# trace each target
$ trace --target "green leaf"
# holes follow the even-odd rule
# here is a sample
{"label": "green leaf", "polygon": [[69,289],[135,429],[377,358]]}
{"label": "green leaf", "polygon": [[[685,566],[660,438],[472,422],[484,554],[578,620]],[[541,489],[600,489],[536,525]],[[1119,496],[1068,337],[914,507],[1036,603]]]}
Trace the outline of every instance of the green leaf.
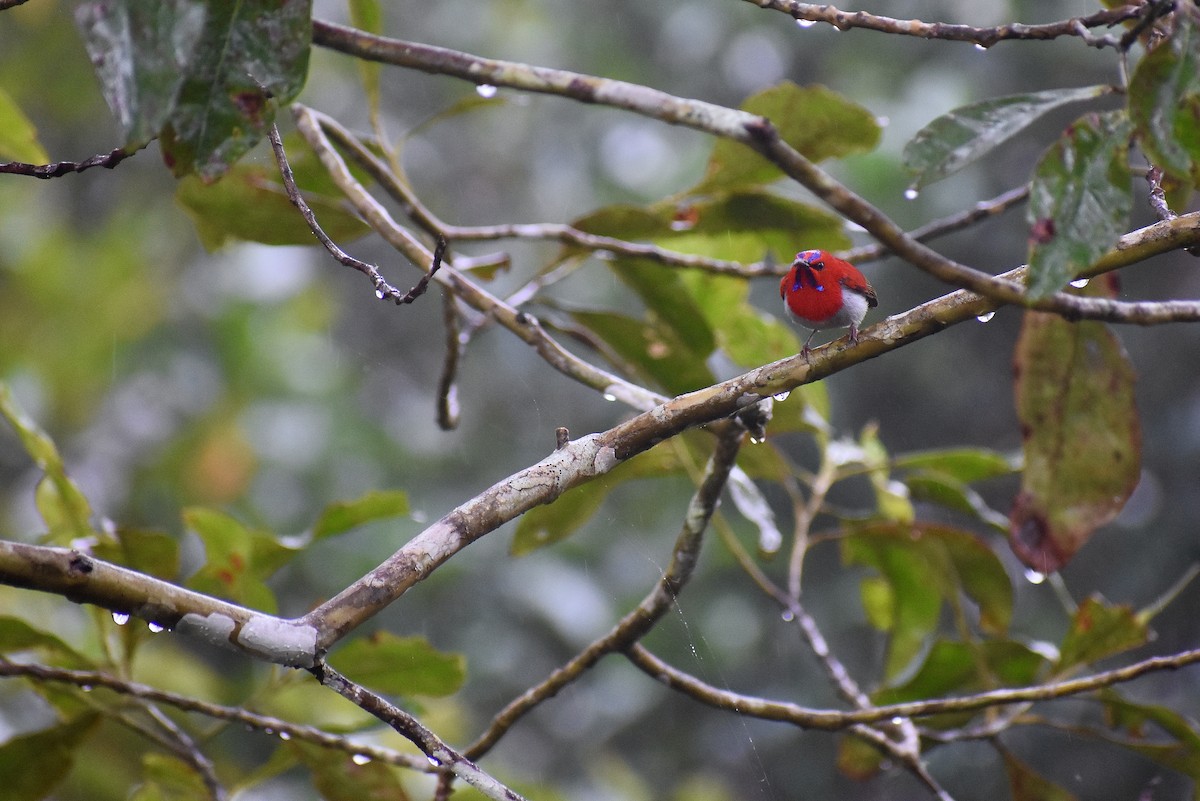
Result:
{"label": "green leaf", "polygon": [[967,485],[952,477],[937,471],[917,471],[908,473],[903,479],[904,483],[908,488],[911,500],[936,504],[950,510],[974,517],[1000,531],[1006,533],[1008,529],[1008,518],[988,506],[984,499]]}
{"label": "green leaf", "polygon": [[1014,358],[1016,404],[1023,435],[1025,455],[1021,489],[1010,516],[1010,540],[1015,553],[1031,568],[1045,574],[1059,569],[1086,543],[1095,529],[1116,517],[1140,479],[1141,435],[1134,393],[1134,371],[1116,336],[1105,325],[1089,320],[1071,324],[1054,315],[1027,313]]}
{"label": "green leaf", "polygon": [[0,745],[0,776],[4,777],[0,798],[4,801],[38,801],[48,796],[67,775],[74,761],[75,753],[100,720],[100,715],[88,713],[68,722],[28,734],[17,736]]}
{"label": "green leaf", "polygon": [[1177,23],[1172,35],[1149,52],[1140,61],[1130,81],[1128,96],[1128,113],[1135,127],[1138,141],[1152,162],[1180,180],[1193,181],[1200,177],[1200,66],[1200,37],[1189,13],[1175,16]]}
{"label": "green leaf", "polygon": [[[256,165],[235,165],[216,183],[208,184],[199,177],[187,176],[178,183],[175,197],[190,217],[206,250],[216,250],[232,239],[260,242],[271,245],[307,245],[316,243],[316,238],[299,212],[288,198],[275,170]],[[336,241],[344,242],[369,234],[370,228],[347,208],[343,200],[338,196],[306,194],[306,200],[326,234]]]}
{"label": "green leaf", "polygon": [[38,140],[36,128],[7,93],[0,88],[0,160],[13,160],[36,164],[43,164],[49,162],[50,158]]}
{"label": "green leaf", "polygon": [[[378,36],[383,33],[383,16],[379,0],[346,0],[352,27]],[[379,62],[359,58],[354,61],[367,96],[368,106],[377,115],[380,103],[380,77],[382,66]]]}
{"label": "green leaf", "polygon": [[917,133],[905,146],[903,152],[904,165],[916,176],[910,188],[916,190],[942,179],[980,158],[1030,125],[1048,112],[1067,104],[1095,98],[1111,92],[1108,86],[1091,86],[1077,88],[1052,90],[994,98],[960,107],[934,120]]}
{"label": "green leaf", "polygon": [[[801,87],[788,80],[750,97],[742,106],[743,111],[769,118],[782,139],[813,162],[871,151],[878,145],[881,131],[875,116],[865,108],[820,85]],[[746,146],[726,139],[719,139],[714,145],[704,179],[688,193],[692,195],[708,194],[759,185],[779,179],[784,175],[779,168]],[[822,245],[807,245],[804,247],[826,247]]]}
{"label": "green leaf", "polygon": [[369,522],[406,515],[410,512],[406,494],[402,491],[371,491],[356,500],[336,502],[328,505],[323,511],[314,529],[313,538],[319,539],[340,534]]}
{"label": "green leaf", "polygon": [[891,704],[964,694],[1002,686],[1026,686],[1035,682],[1039,673],[1046,665],[1046,658],[1019,642],[1005,640],[968,643],[958,641],[938,640],[930,649],[919,669],[904,684],[883,689],[871,697],[877,705]]}
{"label": "green leaf", "polygon": [[837,751],[836,764],[840,773],[853,780],[863,782],[875,777],[883,770],[884,754],[873,744],[857,736],[847,734],[837,737]]}
{"label": "green leaf", "polygon": [[213,797],[203,779],[191,765],[176,757],[163,754],[147,753],[142,757],[143,771],[143,782],[130,797],[130,801],[208,801]]}
{"label": "green leaf", "polygon": [[964,483],[969,483],[1011,474],[1017,469],[1011,459],[995,451],[982,448],[955,448],[942,450],[909,453],[895,457],[893,461],[894,468],[898,470],[920,470],[940,473]]}
{"label": "green leaf", "polygon": [[102,92],[124,134],[126,147],[137,147],[156,137],[174,113],[180,90],[187,78],[205,27],[207,12],[205,4],[191,0],[163,0],[159,2],[139,2],[135,0],[117,0],[113,2],[91,2],[79,7],[75,17],[101,85]]}
{"label": "green leaf", "polygon": [[896,677],[922,649],[926,641],[936,630],[944,600],[952,598],[954,593],[962,592],[979,606],[980,628],[992,634],[1004,634],[1012,617],[1013,592],[1008,575],[998,557],[975,535],[946,526],[931,524],[912,525],[885,523],[859,528],[841,541],[844,563],[871,566],[880,574],[866,578],[862,588],[863,598],[871,624],[891,634],[884,674],[888,680]]}
{"label": "green leaf", "polygon": [[680,272],[680,283],[687,289],[694,304],[715,336],[716,344],[738,365],[749,368],[791,356],[799,352],[799,343],[793,327],[765,313],[749,301],[750,289],[749,281],[735,276],[721,275],[699,271]]}
{"label": "green leaf", "polygon": [[1104,705],[1109,724],[1113,728],[1123,729],[1133,736],[1141,738],[1146,737],[1145,724],[1151,723],[1196,754],[1200,754],[1200,733],[1193,722],[1175,710],[1161,705],[1135,703],[1124,698],[1111,688],[1106,688],[1099,691],[1099,698]]}
{"label": "green leaf", "polygon": [[1057,670],[1061,673],[1075,666],[1091,664],[1101,659],[1141,646],[1148,641],[1148,627],[1128,605],[1111,605],[1097,597],[1090,597],[1083,602],[1074,613],[1070,628],[1061,644]]}
{"label": "green leaf", "polygon": [[1131,176],[1127,156],[1131,127],[1123,112],[1089,114],[1073,124],[1037,165],[1031,185],[1027,219],[1032,227],[1031,250],[1027,280],[1029,293],[1036,298],[1044,297],[1057,291],[1109,250],[1128,225],[1132,207]]}
{"label": "green leaf", "polygon": [[425,638],[420,636],[400,637],[384,630],[354,640],[336,652],[336,664],[349,678],[375,691],[404,696],[422,695],[429,696],[448,696],[458,691],[466,679],[466,661],[463,655],[444,653],[433,648]]}
{"label": "green leaf", "polygon": [[924,554],[906,544],[907,536],[895,530],[858,531],[841,541],[844,562],[849,565],[860,564],[877,569],[887,585],[881,584],[878,578],[871,579],[864,589],[871,620],[876,625],[887,624],[890,636],[885,663],[885,678],[892,679],[902,672],[922,649],[926,640],[936,629],[942,606],[942,594],[939,589],[938,579]]}
{"label": "green leaf", "polygon": [[325,801],[405,801],[409,798],[403,784],[396,775],[395,769],[383,762],[372,761],[359,764],[348,754],[309,743],[290,741],[287,746],[311,772],[315,789]]}
{"label": "green leaf", "polygon": [[161,131],[161,146],[165,160],[177,177],[195,173],[208,182],[215,179],[263,137],[274,118],[277,107],[292,100],[303,86],[307,71],[311,39],[311,0],[242,0],[236,3],[209,3],[206,24],[168,122]]}
{"label": "green leaf", "polygon": [[274,613],[276,609],[275,596],[263,581],[296,554],[295,550],[285,547],[265,532],[250,529],[232,517],[214,510],[194,507],[183,510],[183,519],[188,528],[197,534],[205,546],[206,562],[187,582],[188,586],[198,591],[219,596],[267,613]]}
{"label": "green leaf", "polygon": [[167,580],[173,580],[178,576],[180,565],[179,545],[177,540],[165,532],[122,528],[117,530],[115,540],[105,540],[93,546],[93,552],[100,558],[130,567],[135,570]]}
{"label": "green leaf", "polygon": [[592,517],[612,490],[624,481],[638,478],[664,476],[680,472],[683,468],[674,449],[664,444],[623,462],[606,475],[573,488],[548,505],[538,506],[525,513],[519,520],[510,550],[513,555],[520,556],[567,538]]}
{"label": "green leaf", "polygon": [[878,516],[886,520],[901,523],[912,523],[915,518],[915,512],[909,499],[907,489],[904,485],[892,480],[890,472],[890,463],[887,452],[879,438],[876,425],[868,425],[862,432],[860,444],[862,451],[862,461],[875,492]]}
{"label": "green leaf", "polygon": [[1018,759],[1005,748],[1002,752],[1010,786],[1012,801],[1076,801],[1076,796],[1059,785],[1053,783],[1033,770],[1030,766]]}
{"label": "green leaf", "polygon": [[840,218],[816,207],[755,189],[745,189],[727,193],[680,207],[676,202],[663,202],[648,207],[614,206],[603,208],[573,222],[574,227],[589,233],[635,241],[642,240],[683,253],[744,262],[758,261],[768,253],[789,255],[801,248],[843,249],[850,245]]}
{"label": "green leaf", "polygon": [[653,380],[673,395],[695,390],[715,383],[715,378],[706,363],[711,351],[702,352],[670,326],[655,318],[644,321],[609,312],[573,311],[571,317],[584,326],[606,344],[625,367],[637,371],[641,378]]}
{"label": "green leaf", "polygon": [[44,654],[43,661],[78,669],[87,668],[93,666],[93,662],[51,633],[35,628],[25,621],[14,617],[0,616],[0,653],[9,654],[32,650]]}
{"label": "green leaf", "polygon": [[91,512],[89,501],[67,474],[61,457],[53,441],[19,405],[7,385],[0,383],[0,413],[15,430],[24,448],[45,475],[35,488],[35,501],[40,514],[50,530],[50,542],[65,543],[74,538],[86,536],[91,532],[90,522]]}

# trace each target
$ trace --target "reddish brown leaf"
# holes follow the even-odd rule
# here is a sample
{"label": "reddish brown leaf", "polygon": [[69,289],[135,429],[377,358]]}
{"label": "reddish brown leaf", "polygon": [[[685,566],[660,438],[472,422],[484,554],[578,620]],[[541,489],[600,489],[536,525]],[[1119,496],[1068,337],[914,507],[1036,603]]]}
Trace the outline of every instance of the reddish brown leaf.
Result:
{"label": "reddish brown leaf", "polygon": [[1140,474],[1141,438],[1133,391],[1134,373],[1119,341],[1106,325],[1088,321],[1069,323],[1054,315],[1028,313],[1015,354],[1016,402],[1024,443],[1025,466],[1020,490],[1010,516],[1010,540],[1015,553],[1031,568],[1045,574],[1059,569],[1084,545],[1096,528],[1110,521],[1123,506],[1136,485]]}

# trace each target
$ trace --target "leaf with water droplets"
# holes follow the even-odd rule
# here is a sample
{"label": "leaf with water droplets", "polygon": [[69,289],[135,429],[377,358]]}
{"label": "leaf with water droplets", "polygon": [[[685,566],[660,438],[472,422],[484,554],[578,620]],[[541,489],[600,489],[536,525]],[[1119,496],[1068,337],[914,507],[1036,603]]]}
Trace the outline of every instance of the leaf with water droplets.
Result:
{"label": "leaf with water droplets", "polygon": [[392,767],[382,761],[374,761],[363,755],[344,755],[315,744],[292,740],[286,744],[286,749],[297,756],[306,768],[310,771],[315,789],[325,801],[380,801],[384,799],[404,801],[410,797]]}
{"label": "leaf with water droplets", "polygon": [[[1069,323],[1055,315],[1027,312],[1014,358],[1016,404],[1022,432],[1025,465],[1020,489],[1010,516],[1010,539],[1013,549],[1026,565],[1044,574],[1058,570],[1085,544],[1095,530],[1115,517],[1132,493],[1140,478],[1141,434],[1134,393],[1134,371],[1117,337],[1106,325],[1092,321]],[[1094,293],[1103,282],[1095,282],[1086,290]]]}
{"label": "leaf with water droplets", "polygon": [[1131,126],[1123,112],[1105,114],[1090,114],[1075,122],[1044,156],[1037,166],[1031,186],[1027,218],[1031,228],[1031,250],[1027,276],[1028,292],[1037,299],[1056,292],[1110,249],[1127,227],[1132,209],[1131,176],[1127,156]]}
{"label": "leaf with water droplets", "polygon": [[1058,89],[994,98],[960,107],[934,120],[926,126],[903,148],[904,165],[915,175],[910,191],[916,190],[950,175],[983,156],[1027,127],[1049,111],[1067,104],[1098,97],[1112,90],[1106,86],[1091,86],[1071,89]]}

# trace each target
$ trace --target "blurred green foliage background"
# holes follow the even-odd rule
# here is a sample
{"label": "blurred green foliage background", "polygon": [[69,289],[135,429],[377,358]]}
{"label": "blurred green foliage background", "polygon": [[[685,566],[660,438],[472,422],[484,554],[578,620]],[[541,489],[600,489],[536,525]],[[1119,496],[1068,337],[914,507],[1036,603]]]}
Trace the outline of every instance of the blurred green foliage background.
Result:
{"label": "blurred green foliage background", "polygon": [[[99,513],[123,527],[162,530],[182,540],[185,567],[199,563],[198,543],[183,527],[182,508],[210,505],[284,537],[303,534],[326,504],[381,488],[407,491],[412,516],[317,544],[293,561],[272,583],[284,614],[297,614],[341,589],[457,503],[551,451],[557,425],[577,436],[611,426],[628,412],[561,377],[502,330],[475,337],[461,366],[462,425],[450,433],[435,425],[435,392],[443,355],[440,303],[434,293],[405,308],[375,301],[369,283],[312,248],[235,244],[205,252],[154,144],[121,166],[47,181],[0,175],[0,376],[62,448],[70,471]],[[388,34],[485,55],[618,78],[731,106],[781,80],[823,84],[859,102],[887,123],[879,151],[833,164],[835,174],[906,226],[961,210],[1026,180],[1035,161],[1075,112],[1055,114],[993,156],[907,201],[899,149],[924,123],[962,103],[1014,92],[1115,81],[1113,55],[1077,41],[1000,43],[992,49],[796,24],[738,0],[552,2],[548,0],[397,0],[384,8]],[[640,599],[663,568],[691,487],[679,478],[622,485],[583,531],[552,549],[514,559],[505,529],[472,546],[376,621],[377,628],[427,636],[438,648],[467,654],[468,684],[460,696],[426,703],[425,718],[450,740],[468,740],[498,707],[541,678]],[[423,126],[430,117],[474,95],[474,87],[452,79],[384,68],[382,108],[414,187],[436,213],[458,224],[570,220],[606,203],[653,201],[698,181],[712,143],[705,137],[610,109],[506,91],[472,111]],[[563,798],[896,798],[924,792],[902,771],[862,785],[831,771],[837,738],[698,710],[614,659],[532,715],[497,749],[498,773],[522,786],[554,786]],[[1129,507],[1063,571],[1071,593],[1141,606],[1158,596],[1200,552],[1200,328],[1181,326],[1119,330],[1138,372],[1146,471]],[[1020,314],[1004,309],[990,323],[959,326],[827,380],[835,431],[850,437],[872,422],[890,452],[973,444],[1013,453],[1019,446],[1010,364]],[[709,546],[700,575],[648,644],[708,681],[819,706],[836,702],[816,664],[766,601],[749,591],[721,548]],[[65,2],[34,0],[0,13],[0,86],[32,120],[49,158],[78,160],[120,144]],[[1083,798],[1181,797],[1186,779],[1116,750],[1025,729],[1005,743]],[[854,675],[874,675],[885,653],[862,613],[856,573],[825,545],[810,556],[805,600]],[[204,649],[146,639],[145,680],[237,704],[286,677]],[[1052,20],[1095,10],[1085,1],[902,0],[879,13],[984,25]],[[11,430],[0,426],[0,536],[26,540],[41,530],[32,497],[36,474]],[[964,264],[1000,271],[1025,261],[1027,232],[1017,211],[936,243]],[[353,62],[317,49],[302,101],[364,130],[368,121]],[[931,767],[959,800],[1004,797],[992,752],[961,746],[933,753]],[[1200,297],[1200,275],[1189,256],[1173,253],[1122,276],[1129,298]],[[947,289],[894,259],[865,266],[881,300],[879,316],[900,312]],[[637,301],[594,260],[554,290],[544,306],[621,308]],[[81,636],[91,611],[11,588],[0,588],[0,609],[51,623],[64,639]],[[1014,628],[1031,639],[1059,640],[1067,621],[1047,586],[1021,585]],[[123,760],[100,751],[78,766],[60,798],[110,798],[124,793]],[[1190,589],[1156,621],[1155,653],[1194,646],[1200,597]],[[45,726],[47,709],[28,692],[0,682],[0,737]],[[1192,704],[1200,693],[1195,671],[1145,679],[1135,690],[1164,703]],[[404,288],[419,274],[371,236],[345,246]],[[512,269],[494,278],[497,295],[526,281],[557,247],[511,243]],[[263,737],[231,730],[219,740],[228,758],[252,771],[272,749]],[[286,771],[245,798],[301,798],[305,787]],[[871,497],[864,479],[832,499],[850,509]],[[784,447],[811,467],[815,455],[806,438],[790,434]],[[774,281],[753,289],[758,306],[774,313],[778,299]],[[1003,510],[1016,484],[999,480],[983,490]],[[330,719],[356,714],[336,700],[318,702]],[[317,3],[318,17],[344,19],[340,3]],[[144,747],[114,732],[111,753]],[[248,161],[272,170],[270,152],[260,145]],[[997,542],[1017,582],[1023,571]],[[1141,201],[1134,224],[1153,220]]]}

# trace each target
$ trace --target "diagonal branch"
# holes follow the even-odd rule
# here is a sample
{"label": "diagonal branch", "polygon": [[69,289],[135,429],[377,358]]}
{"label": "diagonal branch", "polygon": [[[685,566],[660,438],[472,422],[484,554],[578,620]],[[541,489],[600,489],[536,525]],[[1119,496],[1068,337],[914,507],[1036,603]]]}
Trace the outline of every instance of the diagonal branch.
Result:
{"label": "diagonal branch", "polygon": [[[961,289],[865,329],[854,346],[845,337],[818,349],[807,360],[799,355],[768,364],[726,381],[670,399],[606,431],[571,441],[541,461],[500,481],[445,515],[344,591],[299,619],[283,620],[192,592],[73,550],[0,541],[0,582],[55,593],[76,600],[135,615],[278,664],[307,667],[326,649],[400,597],[464,547],[534,507],[551,502],[571,488],[606,473],[624,461],[689,428],[706,425],[719,435],[723,419],[738,414],[766,399],[830,375],[996,309],[997,301]],[[1197,241],[1196,213],[1157,223],[1125,236],[1093,271],[1115,269],[1153,254]],[[1001,276],[1009,282],[1022,279],[1022,268]],[[439,278],[453,270],[449,266],[438,273]]]}

